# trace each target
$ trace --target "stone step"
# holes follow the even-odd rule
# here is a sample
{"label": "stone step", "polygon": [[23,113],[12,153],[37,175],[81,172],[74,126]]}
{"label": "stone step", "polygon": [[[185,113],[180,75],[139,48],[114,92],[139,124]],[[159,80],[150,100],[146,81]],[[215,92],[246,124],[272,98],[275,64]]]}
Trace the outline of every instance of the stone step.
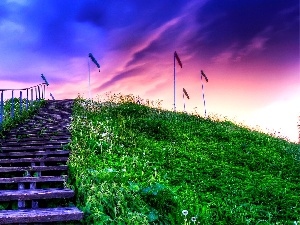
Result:
{"label": "stone step", "polygon": [[62,133],[60,132],[64,131],[68,129],[64,126],[66,125],[59,125],[61,126],[56,125],[56,127],[52,127],[52,129],[50,125],[48,128],[48,124],[42,124],[30,126],[26,124],[21,125],[23,126],[17,128],[11,132],[10,133],[14,134],[14,133],[22,131],[22,133],[26,134],[42,132],[49,132],[51,131],[57,133]]}
{"label": "stone step", "polygon": [[63,175],[61,176],[50,176],[32,177],[22,177],[4,178],[0,178],[0,183],[7,183],[5,184],[14,183],[25,183],[31,182],[29,183],[44,182],[63,182],[67,180],[67,175]]}
{"label": "stone step", "polygon": [[[55,137],[54,135],[53,132],[50,136],[50,137],[61,138],[66,138],[66,137],[70,138],[68,134],[67,136],[65,133],[55,133]],[[41,135],[38,135],[35,133],[29,133],[25,135],[29,136],[26,138],[36,138],[40,139],[40,137],[39,136]],[[13,131],[11,131],[10,134],[10,138],[17,138],[17,135],[19,135],[18,136],[22,134],[14,134],[16,133]]]}
{"label": "stone step", "polygon": [[[44,114],[43,116],[35,115],[32,117],[35,119],[40,119],[38,120],[43,121],[49,118]],[[34,121],[36,124],[36,120],[31,120]]]}
{"label": "stone step", "polygon": [[19,136],[18,138],[16,137],[12,137],[7,140],[6,139],[4,143],[16,141],[50,141],[50,139],[53,141],[57,140],[58,141],[62,140],[63,141],[69,141],[71,140],[70,136],[56,136],[52,135],[47,138],[28,137],[23,136],[25,137]]}
{"label": "stone step", "polygon": [[19,167],[0,167],[0,172],[10,172],[27,171],[29,172],[34,171],[65,171],[69,168],[68,167],[67,165],[62,165],[60,166],[37,166]]}
{"label": "stone step", "polygon": [[59,137],[60,136],[66,136],[67,132],[65,129],[64,131],[55,129],[54,131],[44,131],[43,133],[33,132],[29,130],[20,132],[21,131],[13,130],[15,131],[10,131],[9,136],[10,134],[9,138],[12,137],[16,137],[22,135],[27,135],[31,137],[38,137],[38,138],[42,136],[43,137],[49,137],[54,136],[54,135]]}
{"label": "stone step", "polygon": [[52,127],[48,127],[44,125],[45,126],[37,127],[29,127],[23,126],[23,127],[18,129],[17,131],[20,133],[22,132],[24,134],[31,133],[35,132],[33,133],[39,133],[39,132],[43,133],[58,132],[60,133],[67,130],[68,129],[63,129],[55,127],[51,128]]}
{"label": "stone step", "polygon": [[4,142],[3,141],[2,146],[8,147],[11,146],[18,146],[29,145],[33,146],[38,145],[59,145],[63,144],[64,145],[69,143],[71,141],[67,140],[43,140],[37,141],[21,140],[17,141],[12,140]]}
{"label": "stone step", "polygon": [[11,159],[0,159],[0,164],[9,163],[16,163],[33,162],[66,162],[68,159],[68,157],[42,157],[40,158],[27,158]]}
{"label": "stone step", "polygon": [[35,199],[33,200],[42,199],[63,198],[70,198],[74,197],[74,191],[70,189],[66,188],[46,188],[42,189],[33,189],[13,190],[0,190],[0,201],[24,200],[30,200]]}
{"label": "stone step", "polygon": [[60,145],[41,145],[39,146],[26,146],[10,147],[5,147],[5,146],[0,148],[0,152],[3,151],[25,151],[32,150],[30,151],[40,150],[53,149],[55,150],[62,149],[62,146]]}
{"label": "stone step", "polygon": [[[0,157],[6,157],[4,158],[15,157],[34,156],[41,156],[58,155],[67,155],[71,152],[67,150],[57,150],[55,151],[42,151],[28,152],[24,151],[20,152],[12,152],[0,153]],[[2,163],[1,160],[0,158],[0,163]]]}
{"label": "stone step", "polygon": [[0,224],[21,223],[41,223],[52,222],[80,220],[83,218],[83,212],[81,212],[78,208],[74,207],[67,207],[63,208],[57,208],[33,209],[11,210],[4,210],[0,211]]}
{"label": "stone step", "polygon": [[[0,178],[1,187],[9,189],[15,188],[4,184],[13,184],[18,185],[18,190],[0,190],[0,201],[18,201],[19,210],[4,210],[0,211],[0,224],[45,224],[54,224],[61,221],[77,221],[83,219],[83,213],[77,207],[68,207],[46,208],[38,208],[39,202],[47,202],[51,199],[73,198],[75,194],[73,190],[63,188],[63,182],[67,181],[68,175],[58,175],[67,172],[67,167],[66,163],[69,158],[70,151],[63,147],[71,141],[71,134],[67,127],[70,123],[72,110],[71,107],[73,102],[70,100],[49,100],[46,105],[39,110],[39,112],[30,119],[26,120],[23,124],[12,129],[4,134],[4,138],[0,142],[0,173],[6,178]],[[37,178],[28,174],[21,178],[23,171],[37,171]],[[37,182],[48,183],[48,188],[42,188]],[[24,207],[31,207],[24,201],[32,201],[31,205],[32,209],[24,209]],[[41,176],[40,171],[49,171],[46,176]],[[10,179],[7,175],[11,175]]]}

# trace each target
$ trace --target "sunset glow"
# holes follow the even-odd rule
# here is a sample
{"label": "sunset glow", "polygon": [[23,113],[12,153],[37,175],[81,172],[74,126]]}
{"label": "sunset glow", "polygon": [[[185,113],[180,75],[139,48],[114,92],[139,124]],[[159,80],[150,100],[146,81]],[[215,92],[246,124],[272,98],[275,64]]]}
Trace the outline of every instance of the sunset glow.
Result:
{"label": "sunset glow", "polygon": [[184,67],[176,66],[176,103],[178,111],[183,111],[182,89],[185,88],[191,99],[185,99],[186,110],[191,113],[195,111],[204,116],[200,71],[204,71],[210,81],[204,84],[206,107],[208,115],[218,114],[253,127],[257,125],[264,129],[273,130],[295,142],[298,141],[297,121],[300,114],[299,17],[299,1],[275,0],[232,0],[197,0],[185,1],[181,0],[147,1],[132,0],[126,1],[116,0],[112,1],[82,0],[45,0],[41,1],[5,0],[0,2],[0,89],[29,87],[43,82],[40,75],[44,74],[50,84],[46,91],[50,100],[50,91],[56,99],[76,98],[79,93],[88,98],[88,54],[92,53],[101,66],[101,72],[90,60],[92,97],[103,96],[108,92],[138,95],[144,99],[163,100],[163,108],[173,110],[173,70],[174,50],[179,56]]}

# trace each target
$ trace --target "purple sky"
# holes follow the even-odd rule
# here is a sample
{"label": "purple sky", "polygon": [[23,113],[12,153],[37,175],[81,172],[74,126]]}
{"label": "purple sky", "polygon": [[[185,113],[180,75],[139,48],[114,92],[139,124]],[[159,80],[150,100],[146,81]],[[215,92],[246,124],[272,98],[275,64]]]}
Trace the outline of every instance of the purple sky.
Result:
{"label": "purple sky", "polygon": [[173,54],[176,49],[184,68],[176,67],[176,108],[183,111],[182,87],[187,90],[191,100],[185,100],[187,112],[195,111],[195,106],[198,113],[204,115],[201,87],[200,70],[204,70],[210,82],[204,84],[207,114],[217,114],[251,126],[259,125],[263,128],[273,129],[294,141],[298,140],[297,122],[300,111],[299,24],[299,0],[193,0],[189,1],[179,0],[150,1],[132,0],[124,1],[118,0],[2,0],[0,4],[0,88],[22,88],[31,86],[42,82],[40,74],[44,74],[50,84],[47,89],[48,99],[50,91],[56,99],[75,98],[79,92],[88,98],[88,54],[92,53],[101,66],[101,73],[90,60],[92,97],[104,96],[106,92],[132,94],[153,100],[162,99],[164,108],[173,109]]}

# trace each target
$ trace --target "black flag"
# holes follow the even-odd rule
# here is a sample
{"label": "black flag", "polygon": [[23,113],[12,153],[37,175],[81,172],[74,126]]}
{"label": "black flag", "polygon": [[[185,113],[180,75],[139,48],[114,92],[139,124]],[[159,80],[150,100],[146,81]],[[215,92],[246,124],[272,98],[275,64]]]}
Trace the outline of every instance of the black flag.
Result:
{"label": "black flag", "polygon": [[99,73],[100,71],[100,65],[99,64],[92,54],[93,53],[89,53],[89,56],[91,59],[99,69]]}
{"label": "black flag", "polygon": [[202,69],[201,71],[201,75],[204,76],[204,77],[206,81],[207,82],[208,82],[208,78],[207,77],[204,73]]}

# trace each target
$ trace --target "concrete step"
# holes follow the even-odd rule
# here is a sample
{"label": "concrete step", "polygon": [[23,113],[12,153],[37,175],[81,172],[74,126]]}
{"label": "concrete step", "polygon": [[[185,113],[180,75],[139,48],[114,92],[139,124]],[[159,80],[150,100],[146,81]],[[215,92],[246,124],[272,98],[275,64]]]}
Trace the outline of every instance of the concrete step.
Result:
{"label": "concrete step", "polygon": [[[70,151],[64,150],[64,145],[68,144],[71,140],[71,134],[67,128],[70,124],[71,118],[73,100],[58,100],[54,101],[48,101],[46,105],[40,109],[38,113],[18,126],[4,133],[3,139],[0,139],[0,173],[4,177],[0,179],[1,188],[10,190],[0,190],[0,202],[18,201],[18,210],[9,210],[14,207],[7,207],[7,210],[0,211],[0,224],[45,224],[55,224],[56,222],[73,221],[83,220],[83,213],[77,207],[65,207],[49,208],[43,203],[56,199],[60,199],[73,198],[75,194],[72,189],[63,188],[63,184],[67,179],[68,175],[60,175],[61,173],[65,174],[67,170],[67,163]],[[37,171],[37,176],[32,176],[29,172]],[[47,183],[47,188],[41,188],[45,186],[44,182]],[[28,207],[31,200],[31,210]],[[26,174],[22,177],[23,170]],[[19,190],[11,190],[15,188]],[[39,202],[41,207],[39,208]]]}
{"label": "concrete step", "polygon": [[63,208],[58,208],[32,209],[10,210],[4,210],[0,211],[0,224],[23,223],[42,223],[51,222],[66,221],[81,220],[83,217],[83,212],[81,212],[78,208],[74,207],[65,207]]}
{"label": "concrete step", "polygon": [[37,166],[19,167],[0,167],[0,172],[11,172],[28,171],[28,172],[35,171],[67,171],[68,168],[67,165],[62,165],[58,166]]}
{"label": "concrete step", "polygon": [[9,147],[3,146],[5,147],[0,147],[0,152],[3,151],[1,152],[12,151],[31,151],[52,149],[53,150],[57,150],[62,149],[62,146],[60,145],[45,145],[33,146],[27,145],[29,146],[25,145],[27,146],[22,145],[24,146],[13,147]]}
{"label": "concrete step", "polygon": [[63,198],[72,198],[74,195],[74,191],[70,189],[65,188],[45,188],[43,189],[33,189],[13,190],[0,190],[0,201],[24,200],[41,199]]}
{"label": "concrete step", "polygon": [[28,158],[10,159],[0,159],[0,164],[8,164],[17,163],[34,162],[66,162],[68,159],[68,157],[50,157],[44,156],[46,157],[34,158]]}
{"label": "concrete step", "polygon": [[61,176],[50,176],[32,177],[22,177],[4,178],[0,178],[0,183],[7,183],[5,184],[14,183],[28,183],[28,182],[32,183],[39,182],[62,182],[66,181],[67,177],[68,176],[65,175]]}
{"label": "concrete step", "polygon": [[69,143],[71,141],[67,140],[49,140],[31,141],[27,140],[25,141],[21,139],[20,141],[10,140],[3,143],[2,142],[2,147],[5,146],[19,146],[28,145],[32,146],[45,145],[64,145]]}
{"label": "concrete step", "polygon": [[57,140],[58,142],[59,140],[66,141],[64,140],[70,141],[71,139],[70,137],[66,135],[64,136],[56,136],[52,135],[47,138],[38,138],[33,136],[29,137],[22,136],[14,137],[10,137],[9,139],[5,140],[4,139],[4,143],[10,142],[25,141],[48,141],[52,140],[53,141]]}
{"label": "concrete step", "polygon": [[[59,155],[68,155],[70,152],[67,150],[55,150],[51,151],[47,150],[49,151],[39,151],[29,152],[25,151],[19,152],[10,152],[0,153],[0,157],[3,157],[7,159],[7,158],[12,157],[18,157],[35,156],[42,156]],[[1,159],[0,162],[1,164]]]}

